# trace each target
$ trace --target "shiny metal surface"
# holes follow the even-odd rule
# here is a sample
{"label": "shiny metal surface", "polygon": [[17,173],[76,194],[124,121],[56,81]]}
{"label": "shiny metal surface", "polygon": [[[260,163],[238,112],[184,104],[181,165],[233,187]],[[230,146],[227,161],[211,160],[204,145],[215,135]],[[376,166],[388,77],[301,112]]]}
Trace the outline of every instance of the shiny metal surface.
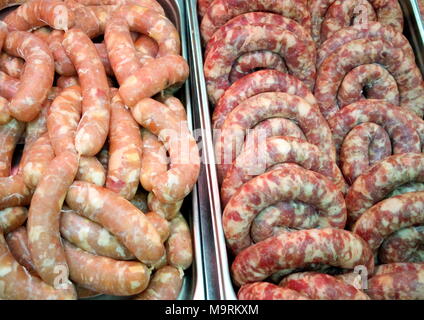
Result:
{"label": "shiny metal surface", "polygon": [[[203,57],[197,12],[197,0],[187,0],[188,30],[190,41],[191,84],[193,103],[196,107],[194,112],[199,118],[198,126],[204,131],[202,144],[203,156],[207,161],[199,181],[202,186],[199,195],[201,195],[201,221],[203,254],[207,256],[204,261],[205,265],[206,293],[208,298],[230,300],[236,299],[236,293],[231,278],[229,268],[233,258],[228,255],[222,225],[222,209],[220,203],[220,197],[219,188],[214,160],[214,153],[211,123],[211,110],[208,101],[203,69]],[[420,18],[417,0],[399,0],[405,17],[404,33],[410,42],[415,52],[417,64],[424,75],[424,33],[423,24]],[[202,201],[211,203],[209,207],[202,205]],[[208,281],[219,281],[209,286]],[[207,231],[212,230],[213,234]]]}
{"label": "shiny metal surface", "polygon": [[193,103],[198,105],[194,112],[198,113],[199,121],[198,126],[202,131],[202,154],[204,162],[199,183],[203,185],[200,191],[201,201],[209,202],[209,207],[203,206],[200,214],[202,234],[202,245],[204,257],[206,293],[208,299],[232,300],[236,299],[236,294],[233,287],[230,275],[225,239],[223,231],[221,218],[222,212],[220,201],[218,181],[216,172],[213,145],[210,111],[203,71],[203,59],[197,14],[197,0],[187,0],[187,14],[190,43],[191,82]]}

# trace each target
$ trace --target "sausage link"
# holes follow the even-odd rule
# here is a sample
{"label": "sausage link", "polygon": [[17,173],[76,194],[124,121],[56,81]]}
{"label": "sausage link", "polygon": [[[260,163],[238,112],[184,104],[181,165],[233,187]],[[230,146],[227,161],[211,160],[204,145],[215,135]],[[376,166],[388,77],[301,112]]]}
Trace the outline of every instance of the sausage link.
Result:
{"label": "sausage link", "polygon": [[172,266],[181,269],[185,270],[191,266],[193,259],[193,249],[190,229],[183,215],[180,214],[170,221],[170,234],[168,239],[166,243],[166,250],[168,263]]}
{"label": "sausage link", "polygon": [[18,57],[15,57],[8,54],[4,52],[3,51],[0,55],[0,70],[1,70],[9,76],[15,79],[19,79],[24,69],[24,60]]}
{"label": "sausage link", "polygon": [[255,283],[246,284],[241,287],[238,292],[237,296],[239,300],[309,300],[307,297],[293,290],[287,288],[283,288],[271,283],[263,282],[253,282]]}
{"label": "sausage link", "polygon": [[[386,263],[391,262],[405,262],[409,261],[414,262],[414,254],[418,251],[414,250],[419,246],[422,235],[418,230],[412,230],[419,233],[410,239],[412,243],[408,243],[408,235],[411,236],[409,231],[411,226],[424,224],[424,218],[421,213],[424,206],[424,192],[412,192],[389,198],[381,201],[364,212],[357,221],[353,227],[353,232],[363,238],[369,245],[371,249],[375,252],[381,247],[380,254],[381,261]],[[404,232],[407,239],[402,239],[400,232]],[[396,257],[405,257],[406,260],[397,260]],[[392,238],[392,246],[387,243]],[[394,240],[393,237],[398,237]],[[394,260],[387,260],[389,258]]]}
{"label": "sausage link", "polygon": [[[69,274],[67,262],[60,237],[60,212],[68,189],[75,177],[78,167],[78,158],[76,154],[69,152],[64,152],[52,160],[44,175],[39,182],[32,198],[28,216],[28,232],[29,248],[37,271],[41,278],[47,283],[51,285],[55,285],[58,267],[63,268],[66,272],[65,276],[66,280]],[[50,188],[54,185],[54,189]]]}
{"label": "sausage link", "polygon": [[146,191],[151,191],[153,188],[153,182],[155,177],[166,172],[168,168],[168,160],[165,147],[161,141],[159,141],[158,137],[147,130],[143,128],[141,131],[142,139],[142,154],[141,163],[140,182],[143,187]]}
{"label": "sausage link", "polygon": [[153,211],[146,213],[146,216],[149,221],[155,228],[158,232],[160,236],[162,242],[166,241],[170,235],[170,223],[160,215],[157,213]]}
{"label": "sausage link", "polygon": [[207,10],[212,2],[214,1],[212,0],[199,0],[198,2],[197,0],[198,11],[197,11],[200,18],[201,18],[206,14]]}
{"label": "sausage link", "polygon": [[[165,148],[157,136],[144,129],[141,130],[143,145],[143,152],[141,162],[140,182],[145,190],[150,191],[153,189],[153,183],[154,177],[159,175],[167,171],[168,161]],[[162,96],[157,99],[167,106],[174,116],[177,121],[186,121],[187,119],[185,108],[179,99],[172,96]],[[174,210],[175,207],[178,212],[181,205],[182,201],[177,202],[174,204],[161,204],[156,198],[156,201],[152,201],[153,206],[157,205],[157,209],[150,209],[153,211],[157,211],[161,213],[164,211]]]}
{"label": "sausage link", "polygon": [[[8,123],[12,119],[9,113],[8,109],[9,103],[6,99],[1,96],[0,97],[0,125],[4,125]],[[0,89],[1,91],[1,87]]]}
{"label": "sausage link", "polygon": [[392,147],[390,137],[386,131],[380,126],[372,122],[366,122],[352,128],[346,136],[343,141],[340,152],[340,162],[342,171],[349,184],[352,184],[358,176],[367,171],[369,167],[392,154]]}
{"label": "sausage link", "polygon": [[147,204],[148,208],[152,211],[154,211],[161,215],[164,219],[170,220],[174,219],[179,212],[183,203],[183,200],[178,201],[174,203],[164,203],[160,202],[158,198],[151,192],[148,195],[147,200]]}
{"label": "sausage link", "polygon": [[5,239],[9,248],[10,252],[19,264],[23,266],[31,275],[39,277],[34,265],[28,246],[28,236],[27,231],[25,226],[20,226],[20,227],[6,235]]}
{"label": "sausage link", "polygon": [[0,24],[0,49],[2,49],[4,42],[6,38],[8,32],[8,28],[7,25],[4,21],[1,21]]}
{"label": "sausage link", "polygon": [[[403,26],[403,17],[401,9],[398,2],[395,0],[391,0],[379,1],[371,0],[370,2],[372,3],[374,8],[377,9],[377,16],[379,21],[383,24],[391,25],[394,31],[402,32]],[[317,44],[321,44],[320,34],[321,36],[321,28],[322,24],[325,19],[326,14],[328,10],[335,1],[336,0],[318,0],[309,2],[309,8],[311,16],[312,26],[311,30],[312,36],[317,43]],[[357,24],[357,26],[361,26],[364,24],[362,20],[362,23]],[[336,38],[334,34],[333,39]]]}
{"label": "sausage link", "polygon": [[167,55],[178,55],[180,52],[180,42],[178,32],[172,23],[165,17],[150,9],[134,5],[132,6],[124,6],[120,8],[106,26],[105,35],[105,41],[111,65],[117,78],[118,82],[122,85],[127,78],[135,73],[142,66],[130,34],[130,30],[151,36],[158,44],[158,57],[163,57]]}
{"label": "sausage link", "polygon": [[264,69],[268,69],[275,70],[286,73],[288,72],[284,60],[277,54],[273,52],[267,51],[252,51],[244,54],[237,58],[233,65],[233,66],[229,75],[229,79],[230,83],[233,83],[245,76],[255,71]]}
{"label": "sausage link", "polygon": [[228,171],[223,181],[221,189],[221,200],[224,206],[227,204],[230,199],[242,185],[254,177],[263,173],[269,168],[279,163],[292,163],[297,164],[307,169],[320,173],[332,180],[341,192],[345,193],[348,189],[341,173],[334,161],[327,155],[319,150],[319,148],[303,140],[289,137],[272,137],[267,139],[260,144],[250,149],[244,149],[238,156],[236,160]]}
{"label": "sausage link", "polygon": [[164,142],[168,150],[171,164],[169,170],[161,174],[154,177],[152,190],[155,195],[161,202],[168,203],[174,203],[181,200],[190,193],[197,180],[200,168],[200,161],[198,148],[196,142],[188,128],[187,121],[182,121],[177,117],[173,111],[159,102],[152,99],[143,99],[131,110],[134,118],[137,122],[157,136]]}
{"label": "sausage link", "polygon": [[160,260],[153,264],[152,264],[151,268],[154,268],[152,269],[157,270],[167,265],[168,265],[166,250],[163,255],[160,259]]}
{"label": "sausage link", "polygon": [[[20,84],[19,80],[10,76],[6,73],[2,71],[0,71],[0,96],[1,96],[8,100],[12,99],[15,95],[18,90]],[[7,113],[9,114],[8,107],[7,109]]]}
{"label": "sausage link", "polygon": [[50,143],[47,132],[31,144],[26,153],[25,151],[21,161],[21,165],[23,178],[26,186],[32,190],[36,188],[36,187],[46,174],[51,162],[54,157],[54,152]]}
{"label": "sausage link", "polygon": [[62,90],[58,97],[52,102],[47,120],[47,126],[50,140],[56,156],[66,151],[77,153],[75,146],[75,135],[81,115],[81,89],[77,86],[72,86]]}
{"label": "sausage link", "polygon": [[227,117],[222,127],[222,129],[216,141],[215,147],[218,175],[220,182],[224,178],[232,163],[240,152],[246,134],[246,130],[251,128],[261,121],[270,118],[280,117],[289,119],[296,122],[306,136],[308,142],[315,145],[320,148],[322,152],[328,154],[331,159],[335,159],[335,152],[331,134],[329,127],[316,106],[310,104],[300,97],[285,93],[277,92],[268,92],[259,94],[248,99],[239,104]]}
{"label": "sausage link", "polygon": [[45,27],[43,27],[32,32],[35,34],[47,43],[50,50],[54,59],[55,66],[55,70],[58,74],[66,76],[71,76],[76,74],[76,71],[72,63],[66,53],[62,45],[64,35],[64,31],[60,30],[50,30]]}
{"label": "sausage link", "polygon": [[13,156],[15,148],[21,137],[23,133],[25,128],[25,124],[19,121],[13,119],[7,123],[0,126],[0,146],[1,144],[0,153],[0,177],[9,176],[11,172],[11,168]]}
{"label": "sausage link", "polygon": [[97,43],[93,44],[95,45],[97,52],[104,67],[107,75],[114,76],[114,73],[111,65],[109,60],[108,53],[106,47],[104,43]]}
{"label": "sausage link", "polygon": [[70,268],[70,277],[76,283],[84,287],[100,293],[122,296],[127,296],[139,293],[147,287],[150,277],[150,271],[145,265],[139,262],[129,261],[119,261],[106,257],[94,255],[75,247],[65,240],[64,246]]}
{"label": "sausage link", "polygon": [[[366,23],[369,21],[379,21],[383,24],[389,25],[399,32],[402,32],[403,26],[403,17],[401,8],[398,2],[393,0],[387,1],[379,1],[373,0],[369,1],[349,0],[340,1],[336,0],[328,9],[325,15],[325,18],[321,25],[321,42],[332,36],[336,31],[348,27],[351,23],[356,24]],[[388,2],[391,2],[390,7],[386,7]]]}
{"label": "sausage link", "polygon": [[[25,227],[21,227],[16,230],[6,235],[6,241],[11,253],[18,262],[20,264],[25,267],[30,274],[34,276],[39,277],[36,271],[29,251],[28,244],[28,239],[27,232]],[[93,297],[100,294],[94,292],[90,290],[77,285],[76,288],[76,292],[79,299]]]}
{"label": "sausage link", "polygon": [[424,261],[424,252],[422,248],[424,241],[424,224],[419,226],[415,226],[398,230],[385,239],[379,251],[379,260],[384,263],[401,262],[420,262]]}
{"label": "sausage link", "polygon": [[74,245],[86,251],[96,255],[103,256],[118,260],[131,260],[135,258],[128,250],[128,249],[119,242],[114,235],[111,234],[105,229],[96,223],[89,220],[77,214],[71,210],[66,209],[61,211],[60,230],[61,234],[63,237]]}
{"label": "sausage link", "polygon": [[325,229],[317,229],[303,230],[281,234],[281,235],[264,240],[244,250],[236,256],[231,268],[234,280],[239,286],[249,282],[260,281],[279,270],[303,267],[312,263],[321,263],[348,269],[352,269],[358,265],[365,265],[371,275],[374,268],[374,258],[372,252],[365,241],[358,236],[345,230],[327,228]]}
{"label": "sausage link", "polygon": [[162,7],[158,8],[155,4],[144,1],[137,3],[139,1],[122,1],[120,5],[115,5],[111,4],[107,5],[93,5],[87,6],[72,0],[66,0],[66,4],[73,9],[76,18],[74,28],[80,29],[91,38],[95,38],[104,34],[106,27],[112,20],[112,16],[116,16],[116,12],[119,12],[121,6],[129,7],[133,5],[132,7],[142,7],[150,10],[155,13],[165,16]]}
{"label": "sausage link", "polygon": [[[230,200],[224,210],[223,217],[223,225],[224,231],[227,241],[233,252],[237,253],[251,244],[251,239],[249,233],[251,224],[255,216],[261,211],[267,207],[279,201],[284,201],[297,200],[315,206],[320,212],[320,216],[318,220],[318,227],[324,227],[344,228],[346,221],[346,207],[344,203],[343,195],[328,178],[312,171],[307,170],[295,165],[286,165],[284,169],[273,170],[256,177],[243,185],[240,189]],[[311,188],[317,191],[313,193],[310,193]]]}
{"label": "sausage link", "polygon": [[204,67],[204,71],[209,99],[215,105],[219,99],[230,86],[229,75],[234,61],[241,55],[247,52],[261,50],[274,52],[282,56],[291,74],[301,80],[311,89],[314,87],[316,73],[315,64],[315,59],[305,43],[295,34],[277,25],[263,24],[249,24],[249,25],[232,28],[223,34],[222,38],[216,41],[210,49],[206,57]]}
{"label": "sausage link", "polygon": [[338,94],[337,98],[339,106],[342,108],[350,104],[365,98],[372,99],[383,99],[394,105],[399,105],[399,92],[396,81],[390,73],[384,68],[376,64],[364,64],[366,65],[361,65],[353,69],[345,76],[338,90]]}
{"label": "sausage link", "polygon": [[168,55],[153,60],[146,63],[143,67],[139,69],[133,74],[126,78],[119,88],[119,92],[126,105],[133,107],[138,102],[143,99],[148,98],[171,86],[177,88],[179,88],[185,81],[188,77],[189,69],[187,62],[183,57],[175,55]]}
{"label": "sausage link", "polygon": [[2,234],[0,236],[0,268],[2,271],[0,276],[0,280],[3,285],[0,294],[0,298],[11,300],[67,300],[76,299],[76,293],[73,287],[66,289],[55,289],[45,283],[37,277],[33,276],[22,266],[17,262],[8,249],[7,244]]}
{"label": "sausage link", "polygon": [[364,23],[370,21],[377,21],[377,16],[370,2],[366,1],[350,0],[340,1],[336,0],[328,9],[324,20],[321,25],[320,41],[323,42],[339,30],[349,26],[351,24],[355,24]]}
{"label": "sausage link", "polygon": [[239,0],[217,0],[210,4],[210,5],[202,19],[200,27],[203,43],[207,43],[218,28],[225,24],[233,18],[248,12],[270,12],[281,15],[294,20],[307,29],[305,30],[310,30],[311,23],[310,16],[306,1],[302,0],[290,1],[285,0],[281,1],[267,0],[260,0],[250,1],[247,5],[245,1]]}
{"label": "sausage link", "polygon": [[[67,7],[71,9],[75,17],[74,29],[78,29],[85,33],[89,38],[92,38],[100,35],[103,33],[100,25],[100,21],[91,8],[83,5],[73,0],[64,0]],[[102,10],[106,8],[102,6]]]}
{"label": "sausage link", "polygon": [[21,206],[26,206],[30,204],[31,198],[31,190],[25,185],[23,177],[21,173],[17,173],[17,174],[7,177],[0,178],[0,210],[5,208]]}
{"label": "sausage link", "polygon": [[61,30],[66,30],[72,27],[74,23],[74,16],[72,12],[62,1],[56,0],[32,0],[23,4],[6,16],[4,20],[7,23],[9,30],[30,31],[36,28],[47,25],[54,29]]}
{"label": "sausage link", "polygon": [[381,39],[391,43],[392,46],[401,50],[405,55],[407,60],[414,59],[414,52],[407,38],[401,33],[387,26],[377,22],[367,22],[369,23],[356,24],[338,31],[321,45],[318,51],[317,63],[317,67],[320,67],[323,61],[342,46],[352,41],[360,39],[366,39],[370,38],[375,39]]}
{"label": "sausage link", "polygon": [[96,156],[97,157],[99,161],[102,165],[106,173],[108,166],[109,152],[107,148],[107,145],[105,145],[102,149]]}
{"label": "sausage link", "polygon": [[63,76],[59,76],[56,82],[57,87],[64,89],[69,88],[67,87],[79,86],[79,84],[78,77],[74,76],[65,76],[61,75]]}
{"label": "sausage link", "polygon": [[88,37],[81,31],[76,29],[73,29],[65,33],[63,45],[67,53],[77,70],[82,92],[82,117],[78,127],[75,139],[75,147],[80,155],[93,156],[99,152],[106,140],[109,128],[110,110],[110,106],[109,87],[104,69],[94,45]]}
{"label": "sausage link", "polygon": [[295,229],[311,229],[319,224],[319,215],[314,207],[308,204],[298,201],[293,200],[291,201],[278,202],[273,205],[267,207],[257,214],[252,223],[250,233],[252,240],[256,243],[266,239],[272,236],[275,236],[285,232],[289,232]]}
{"label": "sausage link", "polygon": [[76,290],[78,298],[79,299],[86,299],[95,297],[101,295],[101,294],[89,289],[87,289],[81,286],[77,285],[76,286]]}
{"label": "sausage link", "polygon": [[178,269],[170,266],[164,266],[156,271],[153,276],[150,283],[146,290],[139,295],[134,298],[136,300],[176,300],[181,290],[183,282],[183,276],[182,272]]}
{"label": "sausage link", "polygon": [[47,132],[47,120],[51,105],[52,101],[50,100],[46,100],[42,105],[41,111],[37,117],[33,120],[27,123],[25,133],[25,140],[24,151],[28,150],[35,141],[36,141],[43,135]]}
{"label": "sausage link", "polygon": [[424,182],[424,155],[416,153],[406,153],[391,156],[377,163],[367,172],[357,178],[347,193],[345,199],[348,212],[348,221],[352,224],[362,216],[364,212],[380,201],[384,199],[386,195],[399,186],[412,181],[420,182]]}
{"label": "sausage link", "polygon": [[170,111],[171,110],[178,121],[187,121],[187,116],[185,108],[182,102],[177,98],[171,95],[163,94],[159,96],[154,98],[158,101],[162,103],[168,107]]}
{"label": "sausage link", "polygon": [[268,12],[249,12],[235,17],[216,30],[216,31],[206,45],[205,52],[205,57],[206,57],[211,47],[213,47],[216,41],[224,37],[226,32],[231,31],[232,28],[237,27],[244,27],[248,25],[259,24],[264,24],[277,25],[282,28],[295,34],[306,45],[307,49],[314,58],[316,57],[316,47],[308,31],[307,26],[299,24],[299,23],[292,19],[279,14],[275,14]]}
{"label": "sausage link", "polygon": [[330,275],[312,272],[305,272],[301,273],[296,273],[284,278],[279,284],[282,287],[294,290],[311,299],[318,300],[369,300],[370,298],[363,292],[357,289],[353,286],[345,283]]}
{"label": "sausage link", "polygon": [[[8,34],[4,47],[6,53],[23,58],[25,61],[25,68],[21,77],[21,82],[18,91],[12,99],[10,103],[9,110],[12,116],[18,120],[28,122],[32,120],[39,114],[42,104],[47,97],[47,95],[53,83],[54,71],[54,62],[50,51],[46,43],[36,36],[30,33],[21,31],[13,31]],[[44,74],[40,78],[39,74]]]}
{"label": "sausage link", "polygon": [[118,238],[119,241],[129,249],[138,259],[144,263],[151,264],[159,260],[164,252],[164,248],[160,240],[159,234],[143,214],[129,202],[115,193],[107,189],[93,185],[89,183],[77,181],[69,188],[66,200],[69,207],[78,213],[101,225]]}
{"label": "sausage link", "polygon": [[117,5],[121,6],[125,5],[129,5],[133,4],[144,7],[149,8],[163,15],[165,15],[164,9],[162,7],[157,1],[153,0],[77,0],[77,2],[85,6],[94,6]]}
{"label": "sausage link", "polygon": [[[144,213],[149,211],[149,209],[147,203],[147,193],[146,193],[140,188],[137,192],[135,196],[130,201],[135,207]],[[151,211],[156,211],[152,209],[151,209]]]}
{"label": "sausage link", "polygon": [[418,271],[408,271],[388,273],[388,274],[377,275],[368,280],[368,288],[365,292],[374,300],[420,300],[424,299],[424,273],[423,269]]}
{"label": "sausage link", "polygon": [[111,105],[111,116],[109,136],[109,156],[106,186],[109,189],[117,193],[124,198],[129,200],[133,198],[136,192],[139,183],[140,175],[142,151],[142,140],[138,124],[132,116],[130,111],[126,107],[118,94],[113,97]]}
{"label": "sausage link", "polygon": [[74,66],[72,62],[68,56],[62,44],[64,37],[64,32],[57,30],[53,30],[47,39],[46,39],[55,61],[55,69],[58,74],[66,76],[72,76],[77,74]]}
{"label": "sausage link", "polygon": [[96,157],[84,157],[84,156],[80,158],[78,170],[77,174],[75,178],[78,180],[88,182],[100,186],[104,186],[106,181],[106,171],[102,165]]}
{"label": "sausage link", "polygon": [[13,231],[25,223],[26,220],[28,215],[28,210],[24,207],[12,207],[1,210],[0,211],[0,229],[4,234],[8,234],[8,233]]}
{"label": "sausage link", "polygon": [[423,144],[420,140],[420,134],[417,129],[422,125],[422,120],[409,118],[406,112],[400,108],[390,104],[382,100],[362,100],[348,106],[337,112],[328,122],[333,134],[333,140],[336,148],[336,152],[338,153],[347,134],[358,125],[362,123],[371,122],[381,126],[388,134],[391,140],[394,154],[413,152],[420,152]]}
{"label": "sausage link", "polygon": [[152,38],[146,35],[142,34],[140,34],[134,44],[134,46],[137,51],[139,60],[143,63],[141,64],[143,64],[151,59],[156,58],[159,50],[158,43]]}
{"label": "sausage link", "polygon": [[214,129],[221,129],[222,126],[229,113],[241,103],[245,100],[255,95],[265,92],[286,92],[300,97],[306,100],[309,104],[318,106],[317,102],[314,97],[305,84],[293,76],[273,70],[261,70],[246,76],[231,85],[225,92],[219,100],[214,110],[212,120]]}
{"label": "sausage link", "polygon": [[396,81],[399,90],[400,98],[400,105],[404,108],[413,112],[420,116],[423,116],[424,100],[423,96],[424,90],[422,76],[414,60],[410,59],[406,55],[401,49],[392,47],[390,43],[384,40],[377,39],[377,40],[366,38],[352,41],[344,45],[339,48],[323,62],[318,70],[314,94],[319,103],[321,111],[327,119],[335,114],[339,108],[337,101],[337,92],[344,77],[351,69],[363,64],[378,63],[387,69]]}

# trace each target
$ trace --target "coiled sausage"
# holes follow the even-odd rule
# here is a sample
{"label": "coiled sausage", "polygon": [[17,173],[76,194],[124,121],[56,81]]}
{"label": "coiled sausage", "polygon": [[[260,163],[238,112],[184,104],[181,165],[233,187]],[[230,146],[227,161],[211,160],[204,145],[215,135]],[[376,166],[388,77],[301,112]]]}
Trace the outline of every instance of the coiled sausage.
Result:
{"label": "coiled sausage", "polygon": [[239,285],[262,280],[279,270],[286,269],[303,267],[308,264],[313,263],[321,263],[348,269],[352,269],[358,265],[365,265],[371,275],[374,269],[374,263],[372,251],[364,240],[358,236],[346,230],[326,228],[327,229],[319,229],[303,230],[281,234],[281,235],[264,240],[246,249],[237,255],[231,267],[234,280]]}
{"label": "coiled sausage", "polygon": [[[224,233],[229,244],[234,253],[238,253],[252,243],[249,233],[251,224],[255,216],[261,211],[270,205],[280,201],[298,200],[316,207],[320,212],[320,216],[318,219],[318,227],[324,227],[344,228],[346,221],[346,208],[344,202],[343,195],[334,185],[330,180],[319,174],[294,165],[286,165],[285,168],[271,171],[258,176],[243,185],[234,195],[230,200],[224,210],[223,217],[223,223]],[[309,192],[312,189],[317,191],[313,193]]]}
{"label": "coiled sausage", "polygon": [[158,233],[143,214],[129,202],[110,190],[84,182],[77,182],[73,183],[69,189],[66,199],[67,203],[71,209],[95,222],[100,224],[117,237],[119,241],[129,249],[138,259],[144,263],[150,264],[154,263],[160,259],[164,252],[164,248],[162,244]]}

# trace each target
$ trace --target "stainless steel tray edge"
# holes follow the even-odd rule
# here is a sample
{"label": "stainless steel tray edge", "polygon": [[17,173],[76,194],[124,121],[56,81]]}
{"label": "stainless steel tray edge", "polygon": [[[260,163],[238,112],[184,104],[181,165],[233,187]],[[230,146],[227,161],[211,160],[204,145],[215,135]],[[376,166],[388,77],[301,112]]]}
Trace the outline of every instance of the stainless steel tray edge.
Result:
{"label": "stainless steel tray edge", "polygon": [[215,258],[215,262],[211,265],[207,265],[205,260],[205,276],[212,275],[216,282],[207,292],[207,299],[233,300],[237,299],[234,290],[230,276],[226,246],[221,217],[222,209],[221,210],[219,191],[215,162],[212,131],[210,114],[206,88],[203,71],[203,62],[198,20],[197,17],[197,0],[188,0],[187,12],[190,43],[190,56],[193,98],[198,105],[195,112],[198,112],[200,124],[199,125],[202,131],[202,143],[204,171],[202,174],[202,181],[206,184],[208,195],[203,195],[203,199],[207,199],[209,203],[209,208],[204,208],[204,212],[201,212],[201,219],[202,231],[205,230],[202,234],[202,242],[203,252],[211,252],[213,256],[205,258]]}
{"label": "stainless steel tray edge", "polygon": [[[183,288],[178,299],[182,299],[205,300],[205,295],[202,252],[199,215],[198,192],[197,183],[192,190],[192,201],[191,205],[192,209],[192,215],[190,216],[189,223],[192,228],[192,234],[194,258],[192,269],[192,281],[191,288],[186,288],[186,281],[184,281]],[[182,56],[188,61],[188,45],[186,29],[186,13],[184,0],[174,0],[174,1],[178,8],[180,19],[180,26],[179,26],[181,38]],[[189,128],[193,133],[193,107],[191,99],[189,82],[188,80],[184,86],[184,93],[186,101],[187,119]],[[188,290],[190,290],[190,296],[189,294]]]}

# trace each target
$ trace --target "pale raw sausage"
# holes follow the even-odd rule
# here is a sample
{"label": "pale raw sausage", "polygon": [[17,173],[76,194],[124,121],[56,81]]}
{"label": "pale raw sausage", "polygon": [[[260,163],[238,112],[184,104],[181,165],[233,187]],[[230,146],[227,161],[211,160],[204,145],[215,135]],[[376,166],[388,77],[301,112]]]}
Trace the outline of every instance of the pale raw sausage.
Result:
{"label": "pale raw sausage", "polygon": [[72,184],[67,194],[66,201],[70,208],[74,210],[78,213],[101,225],[117,237],[119,241],[129,249],[138,259],[144,263],[151,264],[157,262],[162,256],[164,252],[164,248],[160,240],[159,234],[143,214],[129,202],[115,193],[109,190],[89,183],[77,181]]}
{"label": "pale raw sausage", "polygon": [[[14,96],[10,102],[9,110],[11,115],[18,120],[28,122],[32,120],[39,114],[42,104],[47,97],[47,95],[53,83],[54,71],[54,61],[51,53],[46,43],[36,36],[30,33],[21,31],[9,32],[3,49],[9,54],[23,58],[26,62],[18,91]],[[44,75],[41,78],[39,75],[40,73]]]}
{"label": "pale raw sausage", "polygon": [[67,240],[76,246],[86,251],[96,255],[103,256],[118,260],[131,260],[135,258],[116,238],[105,229],[96,223],[75,213],[75,212],[66,208],[61,211],[60,228],[61,235]]}

